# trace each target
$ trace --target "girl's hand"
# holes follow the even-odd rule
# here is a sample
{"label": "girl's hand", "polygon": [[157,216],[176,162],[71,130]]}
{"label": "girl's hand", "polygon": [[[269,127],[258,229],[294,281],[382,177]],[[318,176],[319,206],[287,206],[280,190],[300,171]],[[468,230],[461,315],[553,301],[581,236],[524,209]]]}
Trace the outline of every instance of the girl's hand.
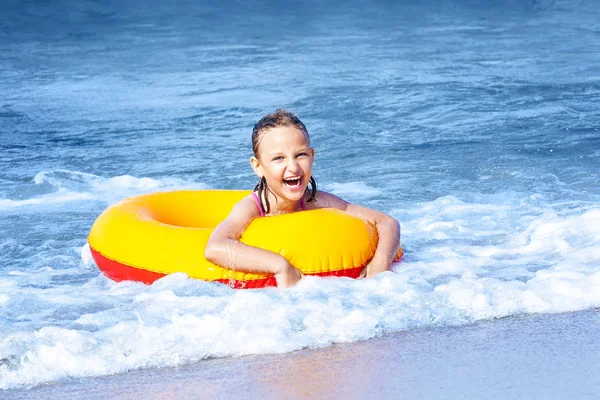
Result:
{"label": "girl's hand", "polygon": [[368,268],[368,264],[366,265],[365,265],[357,277],[357,279],[362,279],[366,277],[367,272]]}
{"label": "girl's hand", "polygon": [[400,225],[393,217],[375,210],[349,203],[332,194],[320,191],[318,195],[318,208],[332,207],[343,211],[372,223],[377,228],[378,241],[374,256],[370,262],[361,270],[358,278],[371,277],[381,272],[388,270],[391,265],[400,245]]}
{"label": "girl's hand", "polygon": [[249,223],[260,215],[251,195],[249,195],[235,205],[229,216],[215,228],[205,248],[204,255],[207,260],[217,265],[236,271],[266,273],[275,276],[278,287],[289,287],[295,285],[304,275],[295,268],[280,254],[241,243],[239,239]]}
{"label": "girl's hand", "polygon": [[372,277],[376,275],[381,272],[388,270],[390,265],[384,262],[380,262],[374,257],[361,271],[356,279],[362,279],[366,277]]}
{"label": "girl's hand", "polygon": [[293,267],[286,259],[285,262],[282,266],[279,272],[276,273],[275,276],[277,282],[277,286],[281,288],[289,287],[293,286],[299,282],[303,278],[304,274],[298,269]]}

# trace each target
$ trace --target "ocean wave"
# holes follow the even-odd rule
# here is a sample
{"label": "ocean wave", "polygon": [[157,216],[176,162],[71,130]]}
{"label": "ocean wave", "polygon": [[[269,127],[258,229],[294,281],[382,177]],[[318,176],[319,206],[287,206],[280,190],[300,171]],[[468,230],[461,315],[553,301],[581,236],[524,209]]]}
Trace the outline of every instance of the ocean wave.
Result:
{"label": "ocean wave", "polygon": [[[600,208],[592,204],[540,205],[537,197],[521,199],[495,195],[496,202],[466,202],[451,195],[410,208],[391,211],[402,221],[406,254],[404,262],[393,265],[393,271],[360,281],[343,278],[325,279],[306,277],[295,288],[236,291],[223,285],[189,279],[183,274],[173,274],[148,286],[133,282],[114,283],[98,274],[79,287],[65,284],[47,286],[42,290],[31,288],[24,290],[28,282],[69,281],[70,275],[82,273],[73,268],[64,271],[41,268],[23,275],[10,275],[11,281],[0,278],[4,321],[12,321],[25,316],[10,314],[11,310],[28,310],[31,322],[0,326],[0,389],[31,386],[72,377],[108,375],[141,368],[174,366],[193,363],[206,358],[279,353],[371,338],[388,333],[430,326],[457,326],[483,320],[530,313],[556,313],[600,307]],[[93,263],[87,245],[77,249],[81,259],[80,267],[89,273]]]}
{"label": "ocean wave", "polygon": [[[289,352],[308,347],[315,348],[337,343],[361,340],[392,332],[434,325],[459,325],[479,320],[532,312],[561,312],[600,306],[600,273],[588,274],[564,271],[558,266],[550,270],[540,271],[527,282],[478,277],[475,273],[466,273],[443,284],[434,285],[414,274],[402,272],[402,267],[369,280],[360,281],[307,278],[291,290],[236,291],[208,283],[191,281],[180,275],[173,275],[148,287],[133,283],[111,284],[106,292],[89,285],[87,289],[97,292],[85,294],[84,303],[89,310],[89,303],[112,304],[112,308],[95,312],[84,312],[69,326],[45,326],[33,331],[13,331],[4,335],[0,345],[0,389],[29,386],[71,377],[97,376],[117,373],[140,368],[174,366],[196,362],[206,358]],[[68,302],[78,301],[82,294],[65,296]],[[45,297],[61,298],[56,292]]]}
{"label": "ocean wave", "polygon": [[347,196],[350,198],[369,198],[377,196],[381,194],[381,190],[370,186],[362,182],[343,182],[345,183],[332,182],[325,185],[325,189],[335,194],[343,197]]}
{"label": "ocean wave", "polygon": [[50,193],[23,199],[0,199],[0,210],[29,206],[42,206],[62,204],[79,201],[88,201],[92,200],[103,201],[109,204],[114,203],[126,197],[156,191],[191,189],[207,189],[206,185],[177,178],[169,177],[158,179],[125,175],[107,178],[83,172],[64,170],[40,171],[33,179],[33,184],[41,186],[49,186]]}
{"label": "ocean wave", "polygon": [[49,195],[46,195],[38,197],[22,200],[0,199],[0,210],[8,209],[27,206],[44,205],[50,205],[67,203],[72,201],[91,200],[95,197],[90,193],[82,193],[70,192],[63,189]]}

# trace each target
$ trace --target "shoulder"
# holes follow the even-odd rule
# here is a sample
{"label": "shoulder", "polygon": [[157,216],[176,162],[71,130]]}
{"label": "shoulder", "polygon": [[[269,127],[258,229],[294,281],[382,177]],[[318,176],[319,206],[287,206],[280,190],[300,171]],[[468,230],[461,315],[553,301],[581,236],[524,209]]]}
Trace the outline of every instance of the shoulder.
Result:
{"label": "shoulder", "polygon": [[344,200],[337,196],[330,193],[319,191],[315,199],[316,202],[314,208],[335,208],[346,212],[352,215],[366,220],[374,224],[377,224],[381,221],[387,218],[392,218],[385,214],[376,210],[363,206],[351,203]]}
{"label": "shoulder", "polygon": [[334,208],[342,210],[346,210],[348,206],[348,202],[333,194],[323,191],[319,190],[316,195],[313,201],[306,204],[310,204],[310,208],[314,209],[323,208]]}
{"label": "shoulder", "polygon": [[235,204],[231,211],[230,216],[238,216],[242,217],[243,216],[251,218],[260,217],[260,212],[257,204],[252,193],[243,198]]}
{"label": "shoulder", "polygon": [[260,217],[260,213],[255,203],[251,194],[239,200],[236,204],[235,204],[227,217],[216,226],[211,236],[217,238],[223,238],[227,237],[231,238],[238,239],[242,233],[254,218]]}

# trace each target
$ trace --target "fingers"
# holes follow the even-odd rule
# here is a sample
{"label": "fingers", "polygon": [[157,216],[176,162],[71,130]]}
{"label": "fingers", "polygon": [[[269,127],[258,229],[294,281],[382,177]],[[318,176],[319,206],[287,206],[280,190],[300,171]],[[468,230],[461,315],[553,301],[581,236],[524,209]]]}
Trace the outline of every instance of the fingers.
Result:
{"label": "fingers", "polygon": [[274,275],[277,283],[277,286],[281,288],[285,288],[293,286],[297,284],[305,275],[299,270],[288,264],[288,268],[285,269]]}
{"label": "fingers", "polygon": [[362,279],[366,277],[367,275],[368,270],[368,266],[365,266],[361,271],[358,276],[357,279]]}

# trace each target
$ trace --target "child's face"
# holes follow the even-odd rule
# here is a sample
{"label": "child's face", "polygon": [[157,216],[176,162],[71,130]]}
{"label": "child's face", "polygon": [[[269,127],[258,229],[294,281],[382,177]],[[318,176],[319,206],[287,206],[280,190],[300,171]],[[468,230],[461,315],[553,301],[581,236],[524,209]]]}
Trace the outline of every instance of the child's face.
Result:
{"label": "child's face", "polygon": [[251,157],[251,164],[256,174],[260,177],[265,176],[269,188],[278,197],[292,201],[300,201],[309,183],[312,172],[312,168],[314,157],[314,149],[310,147],[306,136],[302,131],[294,127],[280,126],[269,130],[262,136],[259,148],[259,158]]}

